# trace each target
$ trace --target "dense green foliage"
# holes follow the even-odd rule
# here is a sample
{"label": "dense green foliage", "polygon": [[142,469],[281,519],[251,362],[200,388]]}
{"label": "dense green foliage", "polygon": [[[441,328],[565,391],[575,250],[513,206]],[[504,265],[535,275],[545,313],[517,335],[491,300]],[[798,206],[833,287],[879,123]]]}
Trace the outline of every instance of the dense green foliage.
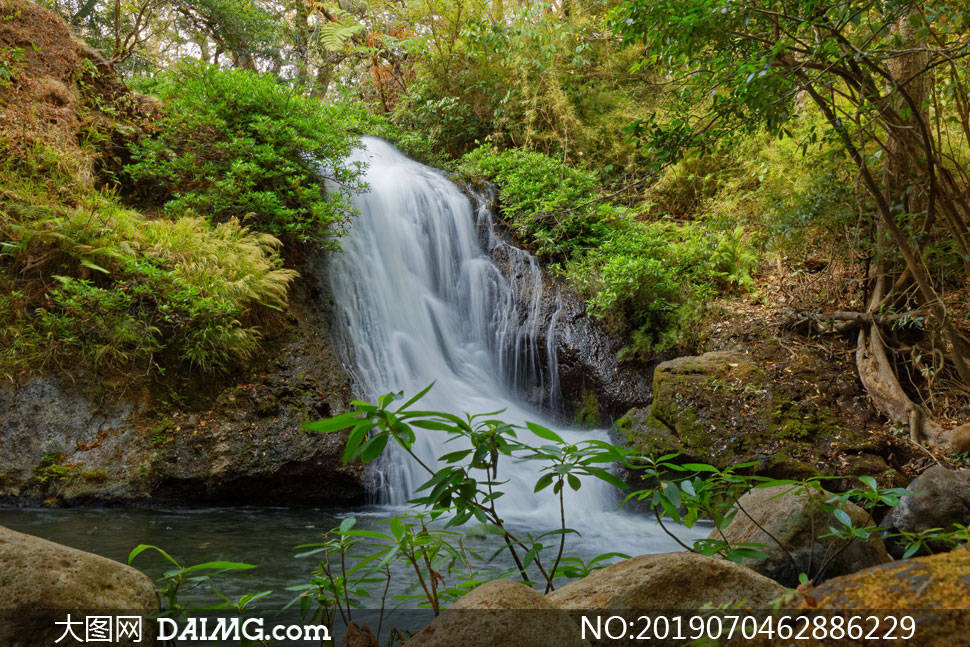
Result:
{"label": "dense green foliage", "polygon": [[438,7],[442,25],[435,39],[441,43],[425,45],[423,58],[415,65],[414,80],[393,110],[396,119],[425,133],[433,142],[453,153],[465,152],[487,138],[500,147],[523,147],[577,163],[588,161],[620,170],[632,162],[634,149],[626,142],[623,126],[652,105],[657,95],[651,83],[644,83],[630,69],[638,54],[631,50],[624,51],[614,40],[602,38],[605,2],[572,3],[568,15],[551,3],[532,3],[495,9],[489,14],[487,6],[467,3]]}
{"label": "dense green foliage", "polygon": [[[179,214],[189,210],[217,223],[239,217],[263,232],[304,241],[338,236],[351,212],[345,193],[359,189],[358,169],[345,166],[341,160],[349,154],[356,140],[348,127],[348,113],[342,104],[326,105],[272,79],[246,70],[225,70],[203,65],[184,65],[171,70],[148,87],[166,103],[155,133],[132,148],[133,163],[124,168],[137,199],[149,205],[160,205],[167,214]],[[321,177],[326,177],[343,189],[325,193]]]}
{"label": "dense green foliage", "polygon": [[2,206],[2,283],[6,289],[0,298],[3,325],[0,329],[0,365],[9,378],[17,373],[76,362],[107,373],[146,374],[173,363],[209,370],[229,367],[234,361],[249,358],[259,345],[261,334],[256,324],[257,309],[282,307],[293,271],[282,269],[276,238],[248,230],[235,219],[213,226],[198,218],[150,219],[119,204],[116,198],[90,188],[85,191],[74,190],[69,204],[48,192],[44,181],[69,185],[73,179],[56,172],[42,178],[19,173],[10,162],[0,171],[0,191],[6,198]]}
{"label": "dense green foliage", "polygon": [[[286,307],[288,287],[298,273],[284,267],[280,239],[332,244],[351,212],[345,194],[360,188],[359,169],[342,164],[361,131],[375,132],[386,126],[356,101],[323,104],[271,76],[188,63],[136,84],[161,96],[161,103],[118,92],[94,65],[83,63],[60,92],[75,103],[70,110],[48,113],[20,97],[29,77],[51,53],[35,48],[25,50],[8,86],[0,88],[0,113],[7,124],[0,138],[0,375],[10,379],[59,366],[68,371],[91,370],[115,384],[156,377],[168,369],[209,372],[233,369],[256,354]],[[320,175],[332,179],[337,189],[324,194]]]}
{"label": "dense green foliage", "polygon": [[644,220],[636,210],[610,202],[599,195],[599,182],[593,173],[572,168],[541,153],[518,150],[499,151],[482,147],[463,157],[461,169],[467,177],[488,179],[499,184],[501,209],[518,239],[555,264],[558,272],[587,298],[588,310],[631,338],[624,355],[646,354],[684,344],[698,314],[696,305],[718,291],[751,287],[756,258],[746,247],[741,228],[721,232],[700,222],[677,222],[668,219]]}
{"label": "dense green foliage", "polygon": [[[155,25],[173,10],[182,27],[158,30],[131,51],[156,57],[163,69],[135,79],[137,87],[169,102],[157,131],[137,145],[127,170],[141,203],[175,214],[187,208],[212,221],[249,216],[245,223],[276,235],[304,239],[338,233],[347,215],[343,202],[319,200],[305,152],[319,146],[325,156],[344,149],[345,125],[390,139],[419,159],[499,184],[504,217],[519,240],[547,261],[584,296],[591,312],[629,338],[626,354],[645,356],[657,350],[690,345],[714,296],[751,292],[764,253],[802,257],[806,251],[855,255],[845,241],[864,239],[850,231],[868,202],[858,200],[851,169],[824,132],[824,118],[813,110],[792,111],[793,97],[784,94],[787,139],[767,137],[755,113],[692,138],[690,129],[703,122],[689,115],[729,104],[679,73],[685,58],[650,59],[654,42],[640,42],[633,23],[618,27],[627,5],[595,2],[512,5],[477,1],[344,5],[247,2],[229,19],[237,0],[180,2],[153,4]],[[176,63],[170,52],[189,40],[199,46],[199,64]],[[114,29],[107,20],[87,28],[102,36]],[[305,89],[300,99],[287,98],[286,83]],[[283,85],[248,71],[269,70]],[[242,70],[217,71],[212,62]],[[326,93],[324,105],[308,98]],[[623,38],[608,35],[615,27]]]}
{"label": "dense green foliage", "polygon": [[[736,145],[740,137],[764,129],[781,137],[793,137],[789,124],[810,105],[820,117],[805,143],[825,142],[850,160],[857,177],[858,218],[854,234],[859,255],[865,255],[863,303],[857,308],[871,314],[882,310],[913,313],[925,309],[931,314],[914,327],[915,340],[890,340],[888,355],[880,338],[892,332],[876,325],[859,337],[860,347],[869,346],[870,363],[859,360],[860,377],[883,412],[896,423],[912,425],[914,438],[924,437],[932,444],[950,443],[949,432],[934,420],[933,400],[943,396],[942,385],[970,385],[970,349],[965,318],[953,314],[966,308],[965,298],[948,296],[963,289],[970,269],[970,231],[965,197],[970,186],[966,170],[970,116],[967,102],[970,13],[965,4],[944,0],[820,2],[816,0],[758,3],[682,0],[625,0],[611,12],[615,30],[626,42],[646,49],[641,66],[695,72],[670,79],[676,92],[666,111],[635,123],[632,132],[641,141],[646,156],[659,164],[682,158],[686,151]],[[921,356],[928,353],[946,356],[933,371],[920,371]]]}

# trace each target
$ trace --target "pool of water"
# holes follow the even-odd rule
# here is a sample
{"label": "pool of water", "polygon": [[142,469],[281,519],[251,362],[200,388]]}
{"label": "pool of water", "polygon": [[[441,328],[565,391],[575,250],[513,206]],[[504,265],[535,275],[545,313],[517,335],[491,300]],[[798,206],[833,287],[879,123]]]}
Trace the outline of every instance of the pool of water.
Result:
{"label": "pool of water", "polygon": [[[209,561],[226,560],[258,565],[254,569],[225,574],[210,582],[224,594],[235,599],[246,593],[273,591],[260,605],[267,608],[280,608],[296,596],[286,588],[308,582],[319,556],[296,557],[306,550],[295,547],[322,541],[324,533],[351,515],[358,519],[356,528],[389,533],[386,519],[404,511],[400,508],[373,506],[357,509],[266,508],[138,509],[0,509],[0,525],[122,562],[139,543],[159,546],[185,566]],[[612,512],[608,532],[570,537],[566,552],[587,559],[604,552],[617,551],[631,555],[678,550],[677,545],[649,520],[624,513]],[[497,574],[512,567],[511,557],[502,550],[499,537],[470,532],[461,538],[476,572]],[[172,566],[158,554],[148,551],[135,558],[134,565],[156,580]],[[398,603],[391,599],[406,592],[415,582],[414,576],[401,564],[393,568],[388,597],[390,607]],[[217,601],[207,585],[186,593],[189,600],[200,603]],[[365,606],[378,607],[384,583],[379,584]],[[679,532],[685,541],[705,534],[707,529]],[[516,533],[536,532],[544,529],[513,526]]]}
{"label": "pool of water", "polygon": [[[0,509],[0,525],[126,563],[129,554],[139,543],[159,546],[185,566],[208,561],[224,560],[256,564],[258,568],[226,575],[216,582],[224,593],[236,595],[267,590],[282,592],[287,586],[306,581],[314,563],[311,559],[294,559],[295,546],[322,540],[322,533],[340,523],[340,518],[355,512],[313,509],[257,508],[206,508],[186,510],[151,510],[110,508],[94,510],[64,509]],[[155,580],[172,567],[155,552],[146,552],[136,558],[134,565]],[[196,592],[196,596],[209,599],[210,595]],[[281,594],[273,597],[277,601],[281,600]]]}

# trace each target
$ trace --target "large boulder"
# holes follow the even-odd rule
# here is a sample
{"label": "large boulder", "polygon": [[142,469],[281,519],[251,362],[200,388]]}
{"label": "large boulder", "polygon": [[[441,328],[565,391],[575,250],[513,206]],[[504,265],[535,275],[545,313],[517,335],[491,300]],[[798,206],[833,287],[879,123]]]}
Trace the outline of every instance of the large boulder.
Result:
{"label": "large boulder", "polygon": [[[886,617],[891,614],[896,620],[905,615],[912,616],[916,624],[916,633],[912,643],[925,647],[949,647],[953,645],[967,645],[970,632],[970,615],[966,611],[970,606],[970,550],[960,549],[932,556],[898,561],[830,580],[806,593],[802,609],[841,609],[844,616],[852,616],[852,611],[883,610],[878,615],[885,619],[881,625],[887,629],[893,621]],[[868,642],[844,640],[830,643],[838,646],[872,644]]]}
{"label": "large boulder", "polygon": [[[54,624],[66,622],[67,612],[74,612],[72,620],[83,619],[84,612],[103,611],[116,614],[149,616],[159,611],[159,601],[152,581],[142,573],[128,566],[109,559],[0,527],[0,647],[12,647],[54,644],[64,631],[64,625]],[[139,644],[155,644],[148,621],[142,623],[144,640]]]}
{"label": "large boulder", "polygon": [[913,610],[920,609],[970,609],[970,550],[960,548],[950,552],[924,557],[895,561],[829,580],[807,592],[803,604],[806,608],[843,609]]}
{"label": "large boulder", "polygon": [[793,355],[766,342],[751,353],[727,350],[674,359],[658,365],[653,376],[653,401],[649,408],[633,409],[615,423],[613,434],[617,441],[646,456],[678,452],[686,458],[722,467],[745,462],[757,462],[757,473],[778,478],[806,478],[820,474],[875,475],[884,483],[902,484],[898,471],[912,453],[898,438],[866,430],[869,413],[856,383],[804,349]]}
{"label": "large boulder", "polygon": [[[868,647],[879,644],[918,645],[922,647],[947,647],[970,644],[970,615],[966,611],[970,606],[970,550],[959,549],[948,553],[893,562],[829,580],[815,588],[800,588],[800,598],[793,608],[784,611],[789,628],[800,629],[807,620],[809,629],[798,640],[764,632],[753,638],[737,635],[726,643],[726,647],[790,647],[795,644],[807,647]],[[826,634],[814,631],[816,617],[822,627],[831,629]],[[856,629],[853,637],[847,631],[850,621]],[[841,632],[830,631],[837,625],[841,626]]]}
{"label": "large boulder", "polygon": [[507,580],[496,580],[482,585],[461,598],[409,641],[407,647],[503,647],[509,645],[520,647],[588,647],[590,643],[580,638],[580,630],[567,613],[558,609],[535,590],[523,584]]}
{"label": "large boulder", "polygon": [[890,519],[892,524],[897,530],[916,533],[933,528],[952,530],[955,524],[970,525],[970,470],[950,470],[940,466],[933,466],[912,481],[906,489],[913,494],[901,498],[900,504],[893,510]]}
{"label": "large boulder", "polygon": [[[723,539],[734,544],[750,543],[763,545],[759,549],[766,557],[745,559],[742,564],[788,587],[796,587],[799,582],[799,574],[804,573],[819,580],[857,571],[891,561],[884,544],[876,533],[867,541],[855,540],[846,546],[844,540],[823,537],[833,525],[839,525],[830,512],[823,511],[820,507],[829,497],[829,493],[792,486],[781,485],[767,488],[754,488],[741,497],[735,504],[738,510],[731,523],[726,528],[711,532],[710,539]],[[841,508],[858,528],[875,524],[864,509],[848,503]]]}
{"label": "large boulder", "polygon": [[754,608],[762,608],[789,592],[785,587],[739,564],[693,553],[644,554],[596,571],[545,596],[549,602],[563,609],[586,610],[678,610],[697,609],[709,603],[715,605],[743,605]]}

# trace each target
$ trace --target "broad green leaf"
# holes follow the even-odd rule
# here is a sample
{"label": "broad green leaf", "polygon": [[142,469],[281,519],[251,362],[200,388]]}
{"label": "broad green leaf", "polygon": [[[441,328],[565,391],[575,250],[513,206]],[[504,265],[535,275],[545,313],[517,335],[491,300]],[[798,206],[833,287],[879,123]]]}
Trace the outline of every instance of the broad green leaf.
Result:
{"label": "broad green leaf", "polygon": [[565,444],[564,440],[561,437],[551,430],[535,423],[529,422],[525,422],[526,426],[533,434],[542,439],[560,444]]}

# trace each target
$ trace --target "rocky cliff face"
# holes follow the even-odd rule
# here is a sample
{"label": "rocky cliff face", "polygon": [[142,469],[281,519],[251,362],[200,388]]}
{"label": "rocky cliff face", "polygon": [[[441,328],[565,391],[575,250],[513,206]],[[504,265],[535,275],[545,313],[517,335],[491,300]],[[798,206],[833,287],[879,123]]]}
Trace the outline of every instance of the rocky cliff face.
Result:
{"label": "rocky cliff face", "polygon": [[645,406],[650,400],[653,369],[658,362],[617,362],[616,357],[626,340],[608,332],[587,314],[583,301],[573,290],[557,281],[539,266],[535,259],[514,245],[513,238],[495,214],[495,190],[489,186],[466,191],[476,204],[483,248],[504,275],[519,287],[518,303],[519,325],[533,331],[529,343],[539,357],[537,363],[557,372],[559,392],[551,392],[548,379],[539,387],[525,387],[525,396],[534,403],[550,406],[553,413],[565,416],[568,420],[588,427],[607,426],[632,407]]}
{"label": "rocky cliff face", "polygon": [[364,500],[362,468],[341,465],[342,437],[302,432],[301,423],[344,411],[351,396],[349,378],[332,350],[327,329],[328,298],[319,275],[325,271],[325,260],[316,255],[300,262],[303,277],[291,293],[291,306],[272,351],[234,378],[197,378],[169,391],[160,386],[135,393],[120,393],[101,384],[91,375],[44,375],[15,386],[0,386],[0,501],[17,504],[56,503],[72,504],[292,504],[307,503],[352,504]]}

